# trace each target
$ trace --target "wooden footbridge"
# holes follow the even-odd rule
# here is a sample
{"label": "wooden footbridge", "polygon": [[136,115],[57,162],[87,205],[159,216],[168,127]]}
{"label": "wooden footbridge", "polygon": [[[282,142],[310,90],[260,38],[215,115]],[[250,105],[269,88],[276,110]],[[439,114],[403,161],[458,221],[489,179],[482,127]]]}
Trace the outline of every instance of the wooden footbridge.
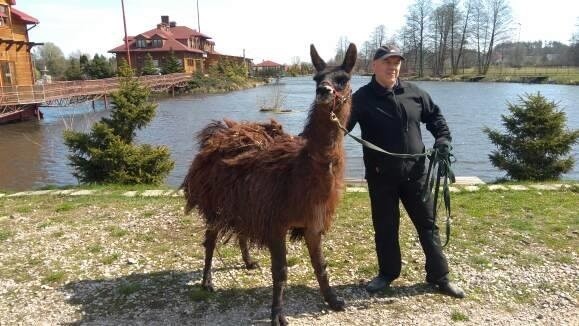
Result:
{"label": "wooden footbridge", "polygon": [[[119,89],[119,77],[96,80],[91,80],[54,82],[45,84],[28,86],[16,86],[0,87],[0,122],[22,119],[31,116],[41,116],[37,108],[41,106],[67,106],[108,97],[107,96],[111,93]],[[139,81],[150,88],[152,92],[166,92],[186,85],[191,78],[191,74],[183,73],[175,73],[175,74],[144,76],[138,77]]]}

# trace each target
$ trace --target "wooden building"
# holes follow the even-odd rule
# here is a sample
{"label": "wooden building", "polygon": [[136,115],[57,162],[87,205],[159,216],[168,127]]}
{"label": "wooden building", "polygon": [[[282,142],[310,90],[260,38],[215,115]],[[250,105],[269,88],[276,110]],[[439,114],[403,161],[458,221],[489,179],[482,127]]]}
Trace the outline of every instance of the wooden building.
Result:
{"label": "wooden building", "polygon": [[146,55],[150,54],[153,59],[154,65],[160,69],[172,52],[180,62],[186,73],[205,73],[210,65],[214,64],[220,60],[231,60],[241,63],[245,62],[249,68],[251,65],[251,60],[243,57],[224,55],[215,51],[215,44],[210,37],[186,26],[177,26],[176,22],[170,21],[168,16],[161,16],[161,22],[155,28],[137,35],[128,37],[128,42],[129,52],[124,44],[108,51],[115,54],[118,62],[122,59],[127,59],[127,51],[130,56],[132,67],[138,70],[142,70],[144,66]]}
{"label": "wooden building", "polygon": [[31,49],[35,45],[40,45],[40,43],[34,43],[29,41],[28,31],[39,23],[37,19],[12,7],[16,4],[16,0],[0,0],[0,87],[27,86],[33,85],[35,81],[34,70],[30,53]]}
{"label": "wooden building", "polygon": [[[0,0],[0,123],[35,118],[41,118],[42,114],[39,109],[39,103],[34,102],[32,97],[35,80],[34,67],[30,52],[33,46],[42,44],[29,41],[28,31],[39,23],[37,19],[15,8],[16,0]],[[14,96],[18,98],[17,104],[7,104],[12,102]]]}
{"label": "wooden building", "polygon": [[279,76],[284,74],[286,68],[284,65],[268,60],[266,60],[262,62],[253,66],[255,76]]}

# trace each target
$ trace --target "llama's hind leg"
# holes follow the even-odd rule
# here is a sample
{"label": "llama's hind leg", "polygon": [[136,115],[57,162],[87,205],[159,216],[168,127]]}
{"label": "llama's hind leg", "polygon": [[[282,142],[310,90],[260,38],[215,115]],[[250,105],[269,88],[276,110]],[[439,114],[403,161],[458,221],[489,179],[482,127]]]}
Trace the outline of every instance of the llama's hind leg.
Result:
{"label": "llama's hind leg", "polygon": [[247,269],[249,269],[249,270],[258,268],[259,266],[258,262],[251,257],[249,250],[247,237],[243,236],[240,235],[238,241],[239,239],[239,244],[243,260]]}
{"label": "llama's hind leg", "polygon": [[327,265],[322,251],[321,240],[321,232],[311,232],[306,229],[305,238],[313,268],[322,293],[325,300],[329,305],[332,310],[339,311],[343,311],[345,308],[345,303],[343,299],[337,296],[335,292],[329,284],[329,277],[326,269]]}
{"label": "llama's hind leg", "polygon": [[212,281],[212,270],[211,272],[213,254],[216,244],[218,232],[214,230],[207,229],[205,235],[205,239],[203,243],[205,250],[205,263],[203,273],[202,288],[211,292],[214,292],[214,287]]}
{"label": "llama's hind leg", "polygon": [[269,247],[270,251],[272,264],[271,268],[273,281],[273,296],[271,314],[271,325],[287,325],[287,321],[282,309],[283,301],[283,293],[287,280],[287,269],[286,248],[285,237],[281,236],[274,240],[273,240]]}

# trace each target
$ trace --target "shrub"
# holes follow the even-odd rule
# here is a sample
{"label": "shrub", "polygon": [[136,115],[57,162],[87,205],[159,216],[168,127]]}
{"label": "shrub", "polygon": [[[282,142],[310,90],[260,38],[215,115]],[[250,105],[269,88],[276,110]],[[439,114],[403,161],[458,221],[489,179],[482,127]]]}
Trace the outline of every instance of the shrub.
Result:
{"label": "shrub", "polygon": [[503,125],[507,131],[504,135],[498,131],[485,127],[484,131],[490,139],[498,148],[489,155],[491,163],[496,167],[507,172],[507,176],[515,180],[542,180],[559,179],[562,174],[571,170],[574,164],[574,158],[568,155],[572,148],[579,138],[579,130],[565,130],[566,118],[565,113],[558,110],[556,103],[548,100],[539,93],[535,94],[527,94],[523,97],[519,97],[520,101],[519,105],[508,103],[509,116],[502,115]]}
{"label": "shrub", "polygon": [[145,126],[154,118],[156,105],[148,101],[150,91],[140,84],[132,75],[132,71],[125,65],[118,70],[121,76],[119,90],[111,95],[112,99],[112,108],[110,118],[103,118],[92,126],[90,134],[68,130],[64,132],[64,141],[70,152],[70,164],[74,169],[73,175],[83,183],[160,184],[174,166],[174,162],[170,158],[170,154],[167,146],[153,146],[146,144],[138,145],[132,144],[137,131]]}

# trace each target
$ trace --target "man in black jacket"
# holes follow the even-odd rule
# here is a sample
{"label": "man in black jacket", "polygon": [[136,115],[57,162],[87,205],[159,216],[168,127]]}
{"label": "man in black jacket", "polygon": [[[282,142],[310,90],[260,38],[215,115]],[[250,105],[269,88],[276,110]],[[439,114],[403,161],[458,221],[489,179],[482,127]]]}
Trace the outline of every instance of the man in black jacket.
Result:
{"label": "man in black jacket", "polygon": [[[421,191],[426,179],[424,156],[412,158],[398,158],[364,147],[363,156],[370,197],[379,273],[367,286],[368,292],[377,292],[387,288],[393,280],[399,277],[401,269],[401,258],[399,242],[399,201],[401,200],[418,233],[419,239],[426,258],[426,281],[437,286],[439,292],[462,299],[465,295],[462,289],[450,282],[448,276],[449,270],[447,261],[442,250],[438,229],[434,222],[432,199],[422,202]],[[434,147],[448,156],[451,138],[448,126],[438,107],[427,93],[411,83],[398,79],[403,56],[396,46],[382,46],[376,51],[373,62],[374,74],[371,81],[354,93],[352,113],[346,129],[351,130],[358,123],[361,129],[362,138],[390,152],[409,154],[420,154],[426,152],[419,124],[424,123],[435,139]]]}

